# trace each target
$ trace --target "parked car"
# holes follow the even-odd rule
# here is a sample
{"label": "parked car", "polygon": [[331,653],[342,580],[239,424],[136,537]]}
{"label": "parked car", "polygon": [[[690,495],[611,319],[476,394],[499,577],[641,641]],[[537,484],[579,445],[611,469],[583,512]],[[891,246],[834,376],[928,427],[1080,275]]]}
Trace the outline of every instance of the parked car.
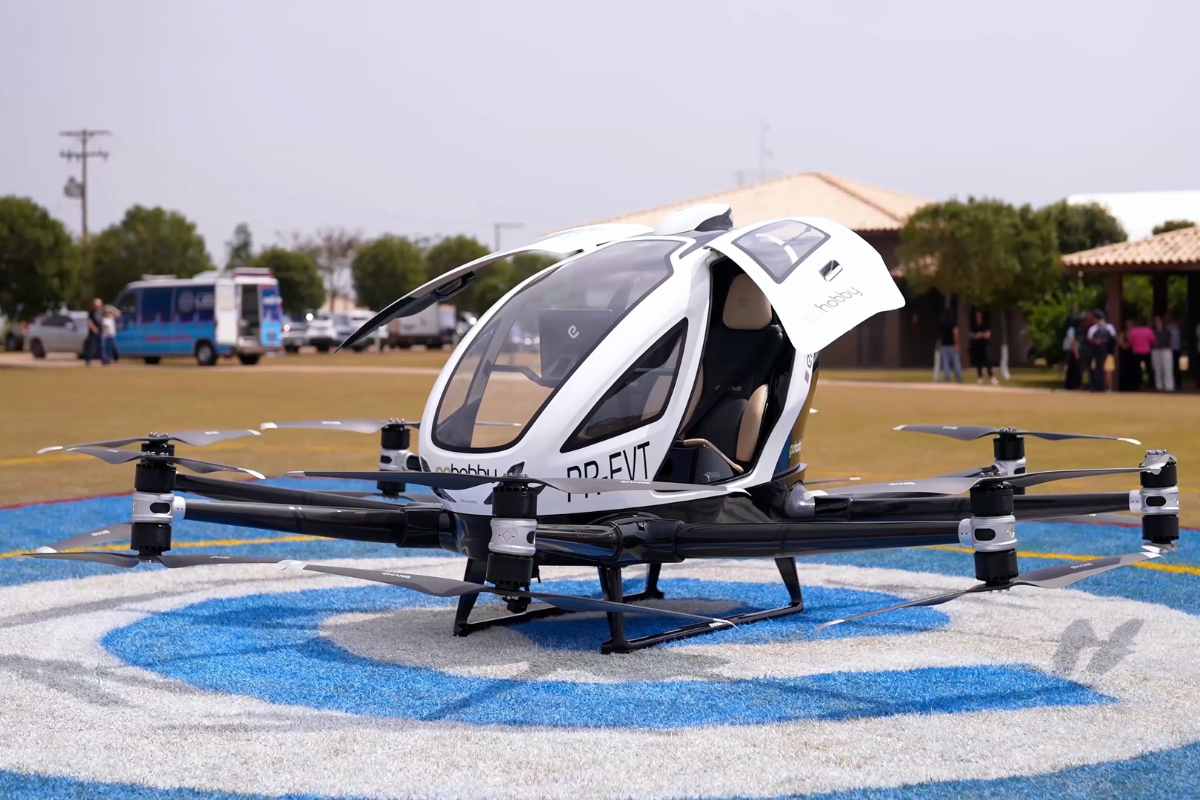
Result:
{"label": "parked car", "polygon": [[307,321],[306,332],[306,340],[309,345],[313,346],[321,353],[327,352],[342,340],[338,338],[332,317],[326,312],[314,312]]}
{"label": "parked car", "polygon": [[28,323],[17,320],[0,317],[0,324],[5,352],[21,351],[24,347]]}
{"label": "parked car", "polygon": [[[375,312],[368,310],[358,310],[334,315],[340,340],[343,341],[356,330],[375,316]],[[355,352],[363,352],[366,348],[372,346],[379,350],[387,335],[386,326],[377,329],[359,344],[352,348]]]}
{"label": "parked car", "polygon": [[307,335],[307,319],[294,319],[287,315],[282,316],[282,344],[285,351],[294,354],[299,352],[300,347],[308,344]]}
{"label": "parked car", "polygon": [[29,349],[35,359],[43,359],[47,353],[58,352],[72,352],[82,357],[88,332],[87,313],[80,310],[39,316],[30,324],[26,332],[26,338],[29,343]]}

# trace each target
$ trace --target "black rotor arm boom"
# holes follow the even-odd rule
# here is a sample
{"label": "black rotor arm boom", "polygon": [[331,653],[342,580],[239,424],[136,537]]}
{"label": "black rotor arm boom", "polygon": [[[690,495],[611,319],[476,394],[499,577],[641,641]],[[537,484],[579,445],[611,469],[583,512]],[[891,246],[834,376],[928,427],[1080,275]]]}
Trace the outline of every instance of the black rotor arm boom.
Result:
{"label": "black rotor arm boom", "polygon": [[355,498],[326,492],[269,486],[258,483],[207,478],[179,472],[175,478],[175,489],[219,500],[246,501],[251,502],[367,509],[394,510],[400,507],[396,503],[366,498]]}
{"label": "black rotor arm boom", "polygon": [[791,522],[736,524],[694,524],[662,519],[610,523],[602,526],[539,526],[536,539],[539,556],[546,564],[595,564],[609,566],[624,566],[639,563],[674,563],[689,558],[749,558],[798,556],[832,552],[954,544],[959,542],[957,521],[895,522]]}
{"label": "black rotor arm boom", "polygon": [[683,524],[676,539],[676,551],[681,558],[719,558],[800,556],[839,551],[900,548],[955,544],[959,543],[958,520],[950,521],[898,522],[791,522],[711,525]]}
{"label": "black rotor arm boom", "polygon": [[258,503],[212,501],[187,503],[185,519],[348,540],[386,543],[404,547],[440,549],[440,531],[450,524],[448,515],[440,505],[417,505],[397,506],[387,509],[364,509]]}
{"label": "black rotor arm boom", "polygon": [[[815,497],[815,521],[859,521],[960,520],[971,516],[969,496],[931,497],[852,497],[831,496]],[[1125,492],[1101,493],[1016,495],[1014,499],[1014,516],[1018,519],[1036,519],[1122,511],[1129,511],[1129,494]]]}

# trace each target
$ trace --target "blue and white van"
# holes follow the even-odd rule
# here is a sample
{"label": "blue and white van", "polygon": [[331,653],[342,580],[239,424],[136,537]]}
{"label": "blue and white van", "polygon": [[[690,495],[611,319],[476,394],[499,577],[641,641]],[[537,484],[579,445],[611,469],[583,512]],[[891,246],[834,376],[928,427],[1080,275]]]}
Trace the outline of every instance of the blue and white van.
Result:
{"label": "blue and white van", "polygon": [[165,356],[193,355],[201,366],[213,366],[219,356],[237,356],[243,364],[256,364],[262,354],[279,350],[282,346],[282,311],[278,283],[268,269],[243,268],[229,272],[208,271],[186,279],[150,276],[129,284],[120,292],[114,304],[121,314],[117,324],[116,347],[123,357],[142,358],[149,364],[156,364]]}

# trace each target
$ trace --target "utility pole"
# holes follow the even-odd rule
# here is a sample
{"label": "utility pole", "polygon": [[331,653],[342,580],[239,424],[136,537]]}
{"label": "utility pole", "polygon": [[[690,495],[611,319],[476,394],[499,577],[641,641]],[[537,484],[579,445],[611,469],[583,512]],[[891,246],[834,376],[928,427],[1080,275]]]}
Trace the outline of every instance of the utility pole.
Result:
{"label": "utility pole", "polygon": [[763,121],[760,126],[759,157],[759,182],[765,181],[767,172],[766,163],[767,160],[775,156],[767,147],[767,135],[770,126],[767,122]]}
{"label": "utility pole", "polygon": [[75,131],[60,131],[60,136],[73,138],[78,140],[80,144],[79,151],[65,150],[60,151],[60,156],[68,161],[78,159],[81,163],[81,180],[77,183],[69,182],[65,190],[67,196],[78,196],[81,202],[82,225],[81,230],[81,242],[86,245],[88,232],[87,220],[88,192],[87,161],[89,157],[99,157],[107,160],[109,153],[102,150],[88,151],[88,143],[90,138],[98,136],[112,136],[111,132],[106,130],[96,130],[83,129]]}
{"label": "utility pole", "polygon": [[524,227],[523,223],[503,222],[496,222],[494,225],[494,252],[498,252],[501,248],[501,231],[504,229],[519,229]]}

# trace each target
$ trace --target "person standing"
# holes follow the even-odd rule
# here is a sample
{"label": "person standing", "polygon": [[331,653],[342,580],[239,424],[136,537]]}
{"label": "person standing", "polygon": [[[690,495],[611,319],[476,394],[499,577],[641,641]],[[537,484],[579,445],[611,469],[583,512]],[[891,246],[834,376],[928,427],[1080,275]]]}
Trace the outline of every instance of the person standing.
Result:
{"label": "person standing", "polygon": [[[1154,381],[1157,373],[1157,368],[1152,361],[1152,351],[1155,346],[1156,337],[1155,332],[1141,320],[1135,320],[1129,327],[1128,336],[1132,358],[1130,367],[1132,374],[1131,379],[1133,383],[1132,390],[1139,391],[1142,387],[1142,374],[1144,369],[1147,377],[1147,383]],[[1125,377],[1121,376],[1121,382],[1125,383]]]}
{"label": "person standing", "polygon": [[113,308],[105,308],[101,330],[101,359],[103,365],[108,365],[114,361],[115,351],[116,316],[119,312]]}
{"label": "person standing", "polygon": [[1155,338],[1152,356],[1155,389],[1160,392],[1171,392],[1175,389],[1174,376],[1171,361],[1173,355],[1171,335],[1161,316],[1155,315],[1153,322],[1154,326],[1153,333]]}
{"label": "person standing", "polygon": [[1077,329],[1080,323],[1078,319],[1073,318],[1068,320],[1068,323],[1062,346],[1066,362],[1065,381],[1065,388],[1069,390],[1075,390],[1080,388],[1082,384],[1082,376],[1081,355],[1077,333]]}
{"label": "person standing", "polygon": [[1116,330],[1106,322],[1103,310],[1096,309],[1091,312],[1091,317],[1096,321],[1088,328],[1087,338],[1091,348],[1091,366],[1089,378],[1090,390],[1098,392],[1112,390],[1113,374],[1116,368],[1115,352],[1116,348]]}
{"label": "person standing", "polygon": [[947,309],[944,313],[940,326],[939,341],[939,357],[941,372],[945,382],[950,382],[951,368],[958,383],[962,383],[961,360],[959,352],[959,330],[953,310]]}
{"label": "person standing", "polygon": [[1165,319],[1165,327],[1170,335],[1172,355],[1172,370],[1174,391],[1182,391],[1182,378],[1180,365],[1183,347],[1181,328],[1173,312],[1167,312]]}
{"label": "person standing", "polygon": [[96,296],[93,300],[91,309],[88,313],[87,321],[88,331],[84,346],[85,365],[89,367],[94,357],[100,357],[102,329],[104,314],[103,304],[100,298]]}
{"label": "person standing", "polygon": [[983,370],[986,369],[992,385],[999,385],[993,373],[993,367],[990,360],[990,345],[991,333],[990,322],[986,321],[982,312],[976,309],[973,313],[969,333],[969,353],[972,365],[977,371],[977,384],[983,384]]}

